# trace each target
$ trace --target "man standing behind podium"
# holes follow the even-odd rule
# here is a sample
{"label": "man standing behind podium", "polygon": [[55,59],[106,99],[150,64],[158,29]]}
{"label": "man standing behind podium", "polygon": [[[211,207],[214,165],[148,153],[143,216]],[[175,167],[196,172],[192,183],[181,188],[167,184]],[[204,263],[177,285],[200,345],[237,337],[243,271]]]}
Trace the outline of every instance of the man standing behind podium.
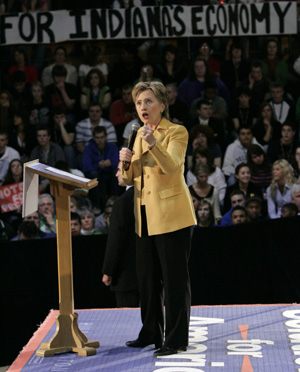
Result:
{"label": "man standing behind podium", "polygon": [[[126,343],[130,347],[142,348],[153,343],[158,349],[153,355],[159,356],[175,354],[186,350],[188,343],[188,336],[190,312],[190,285],[188,267],[188,261],[190,249],[191,227],[196,224],[196,220],[191,196],[184,179],[184,162],[188,139],[188,133],[184,126],[173,124],[168,119],[168,102],[165,88],[161,82],[140,82],[133,88],[133,97],[138,115],[144,125],[138,132],[132,153],[127,147],[120,150],[120,161],[125,162],[123,166],[122,175],[126,185],[134,184],[134,196],[135,230],[137,234],[137,271],[141,300],[141,316],[143,325],[137,339]],[[166,323],[164,328],[163,304],[165,303]],[[165,327],[165,338],[163,344],[163,335]]]}
{"label": "man standing behind podium", "polygon": [[[106,285],[111,287],[115,294],[118,307],[139,307],[139,296],[137,278],[135,264],[136,248],[135,250],[136,242],[134,228],[135,223],[134,216],[134,205],[133,200],[134,192],[134,188],[130,187],[115,201],[113,207],[109,225],[107,242],[104,260],[102,282]],[[125,187],[126,186],[122,178],[122,163],[119,161],[118,170],[116,174],[119,186]]]}

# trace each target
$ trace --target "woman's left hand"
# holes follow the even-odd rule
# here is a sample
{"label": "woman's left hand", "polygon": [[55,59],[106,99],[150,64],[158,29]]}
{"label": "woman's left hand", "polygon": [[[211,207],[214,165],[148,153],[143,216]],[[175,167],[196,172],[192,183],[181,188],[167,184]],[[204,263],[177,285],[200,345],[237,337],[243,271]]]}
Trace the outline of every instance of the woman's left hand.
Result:
{"label": "woman's left hand", "polygon": [[145,124],[144,125],[142,128],[141,138],[147,142],[149,146],[153,145],[154,144],[156,140],[153,134],[153,131],[149,125]]}

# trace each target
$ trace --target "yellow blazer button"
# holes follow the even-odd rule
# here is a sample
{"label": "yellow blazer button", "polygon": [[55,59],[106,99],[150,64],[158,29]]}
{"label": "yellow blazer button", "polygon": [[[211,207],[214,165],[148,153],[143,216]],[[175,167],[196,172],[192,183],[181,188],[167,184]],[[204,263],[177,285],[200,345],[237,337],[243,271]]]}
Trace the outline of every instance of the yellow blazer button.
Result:
{"label": "yellow blazer button", "polygon": [[151,191],[148,191],[147,193],[148,195],[151,194]]}

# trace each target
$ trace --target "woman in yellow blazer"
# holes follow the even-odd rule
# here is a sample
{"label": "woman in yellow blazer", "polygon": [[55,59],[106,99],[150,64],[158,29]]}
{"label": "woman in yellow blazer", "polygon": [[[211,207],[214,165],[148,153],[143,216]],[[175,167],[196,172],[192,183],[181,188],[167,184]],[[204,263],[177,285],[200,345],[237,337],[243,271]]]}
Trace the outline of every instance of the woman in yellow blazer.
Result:
{"label": "woman in yellow blazer", "polygon": [[[137,133],[133,151],[123,148],[120,152],[120,160],[124,163],[122,175],[126,183],[135,187],[134,201],[135,215],[135,226],[137,235],[137,271],[141,296],[141,316],[143,325],[137,340],[126,342],[128,347],[144,347],[153,343],[159,349],[154,353],[156,356],[169,355],[185,351],[188,344],[188,334],[190,310],[190,286],[188,268],[188,260],[190,248],[191,226],[195,225],[196,221],[192,199],[184,178],[184,162],[188,139],[188,131],[182,126],[168,122],[168,103],[165,88],[161,82],[140,82],[134,88],[132,93],[138,114],[144,125]],[[165,337],[163,342],[164,323],[163,308],[164,302],[166,307],[166,314]]]}

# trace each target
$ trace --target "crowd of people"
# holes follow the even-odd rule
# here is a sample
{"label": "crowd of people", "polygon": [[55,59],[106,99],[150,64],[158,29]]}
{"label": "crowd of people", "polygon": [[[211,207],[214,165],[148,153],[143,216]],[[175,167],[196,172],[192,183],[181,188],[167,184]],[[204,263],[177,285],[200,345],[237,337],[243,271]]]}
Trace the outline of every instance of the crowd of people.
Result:
{"label": "crowd of people", "polygon": [[[103,48],[97,44],[87,46],[85,55],[79,65],[72,64],[64,45],[58,45],[53,54],[53,62],[39,68],[30,63],[25,45],[11,48],[12,63],[2,74],[0,97],[0,186],[23,182],[22,164],[27,161],[37,159],[42,163],[82,176],[98,179],[98,187],[89,191],[77,189],[72,197],[72,235],[107,234],[113,203],[124,191],[117,178],[120,148],[127,146],[133,124],[142,125],[137,115],[131,92],[138,82],[160,81],[166,86],[170,122],[185,126],[189,133],[189,143],[186,151],[185,178],[194,202],[198,227],[221,226],[298,214],[300,210],[300,158],[299,125],[300,121],[299,60],[289,63],[280,56],[280,38],[266,39],[264,58],[252,60],[246,58],[243,41],[234,38],[229,41],[229,56],[213,53],[213,40],[203,38],[196,41],[189,67],[182,58],[182,52],[174,41],[166,40],[160,57],[157,53],[156,63],[141,59],[135,42],[124,42],[117,61],[111,64],[106,63]],[[1,214],[1,237],[5,239],[46,238],[55,234],[55,202],[50,194],[49,181],[40,179],[40,196],[38,212],[22,220],[20,209]],[[43,205],[46,199],[48,207]]]}

